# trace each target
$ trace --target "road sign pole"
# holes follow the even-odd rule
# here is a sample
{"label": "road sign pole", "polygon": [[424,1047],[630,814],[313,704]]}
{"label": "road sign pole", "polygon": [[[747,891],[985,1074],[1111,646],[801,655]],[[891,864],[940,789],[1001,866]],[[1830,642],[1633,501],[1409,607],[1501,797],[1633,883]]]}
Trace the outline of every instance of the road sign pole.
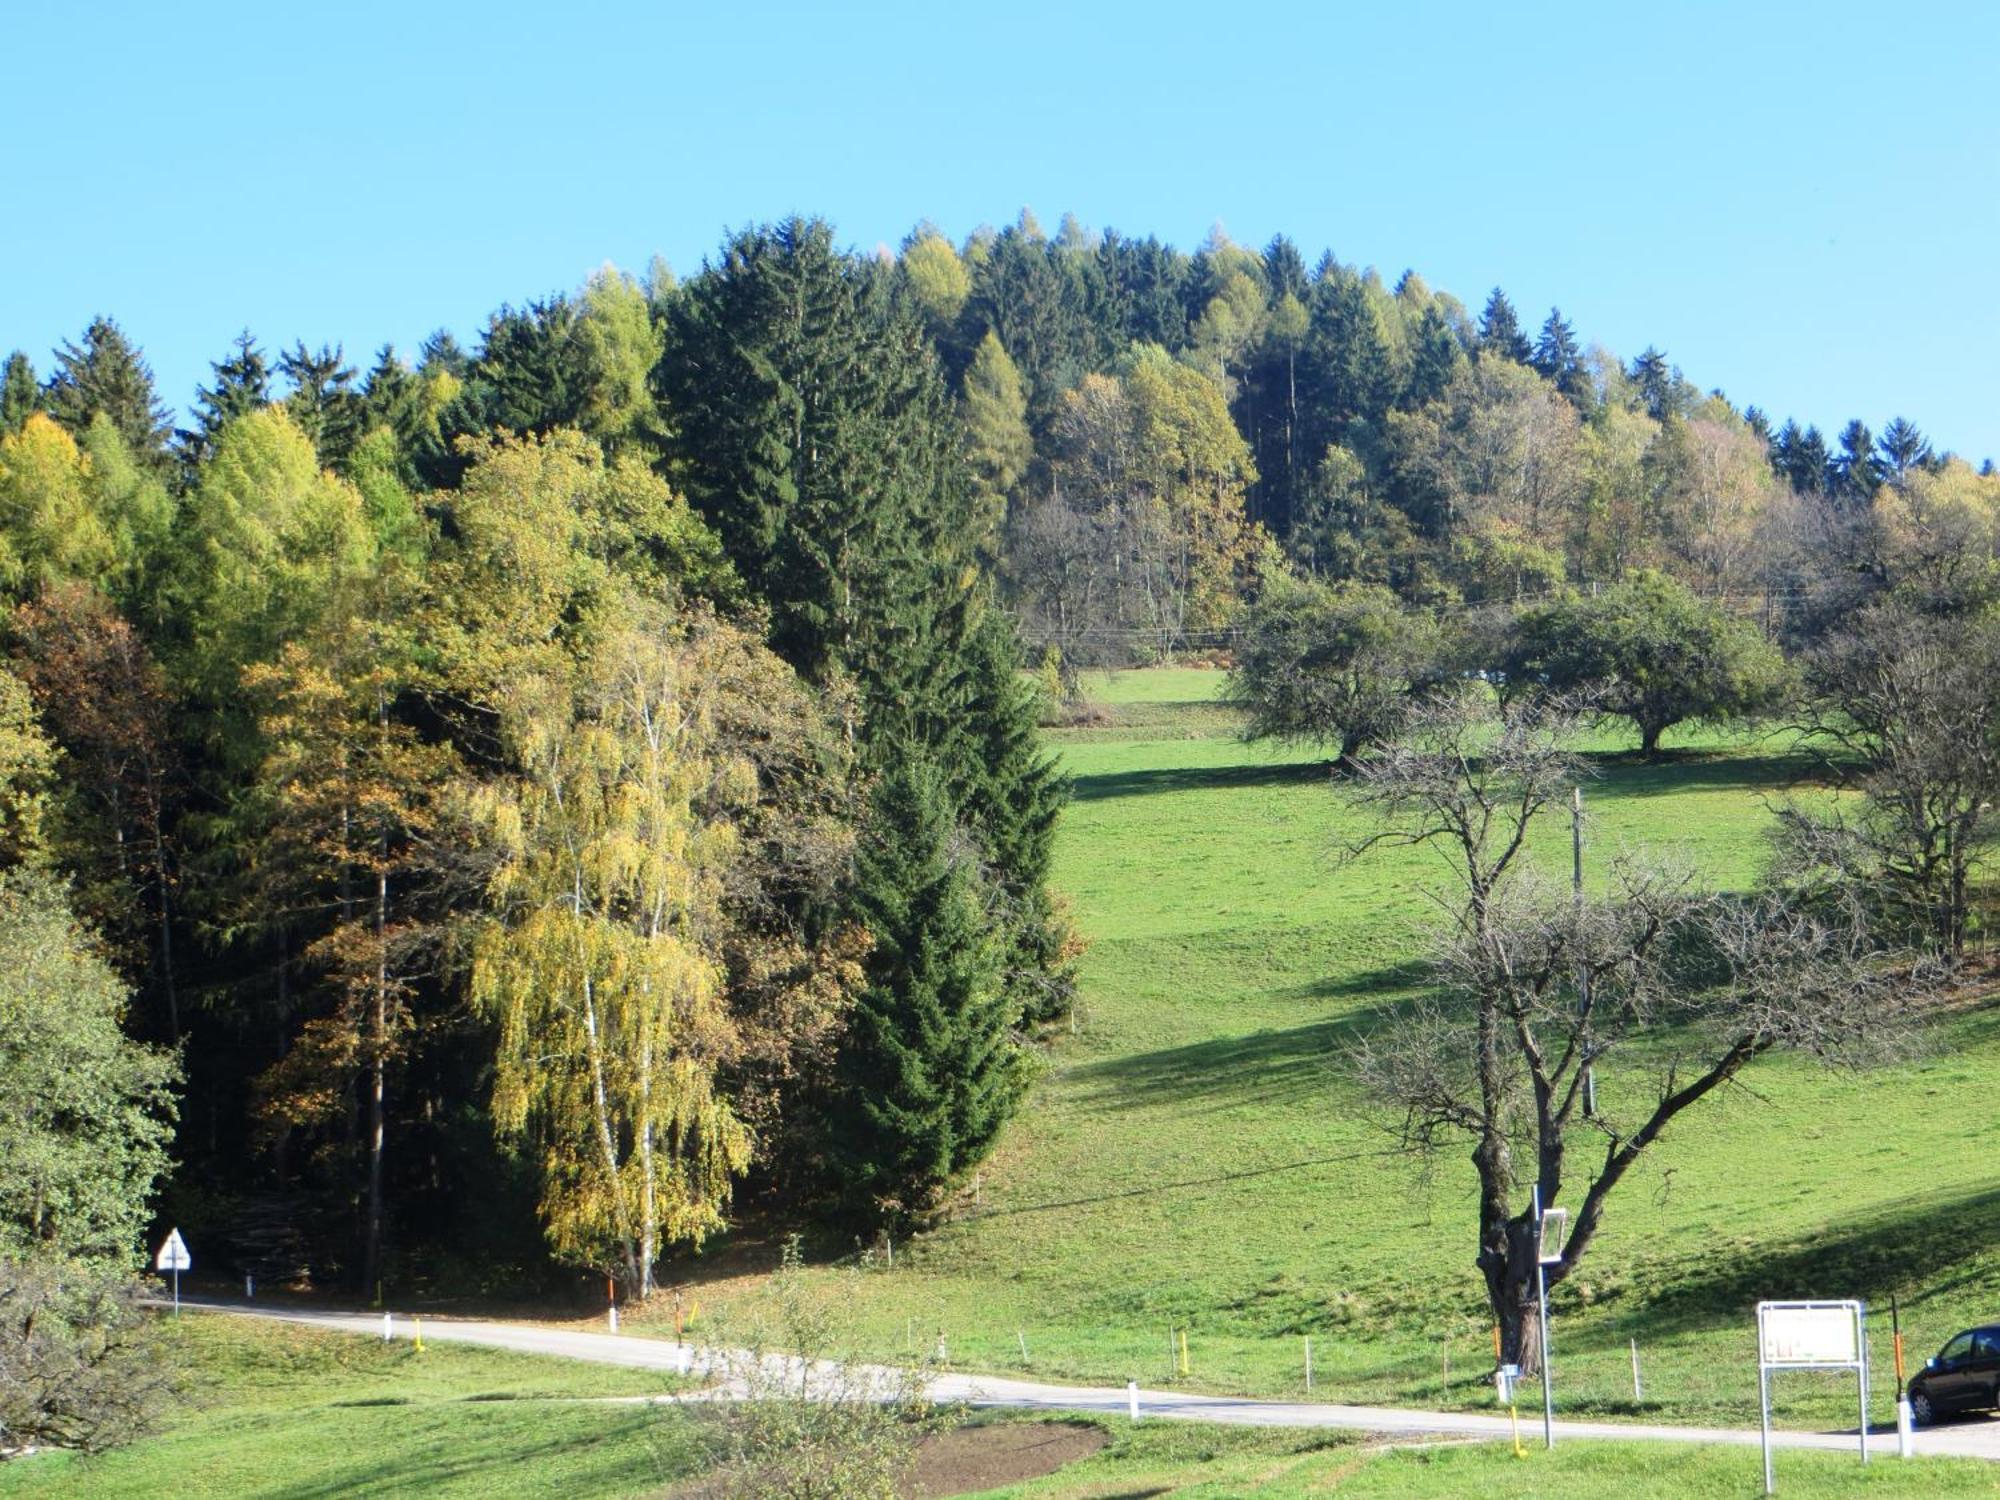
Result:
{"label": "road sign pole", "polygon": [[1775,1480],[1771,1442],[1769,1382],[1770,1374],[1768,1367],[1760,1367],[1760,1393],[1761,1433],[1764,1473],[1764,1492],[1767,1496],[1775,1494]]}
{"label": "road sign pole", "polygon": [[1542,1231],[1544,1211],[1537,1182],[1533,1188],[1532,1204],[1536,1230],[1536,1244],[1538,1307],[1538,1331],[1544,1406],[1545,1449],[1554,1447],[1552,1379],[1550,1359],[1546,1281],[1546,1263],[1543,1257]]}
{"label": "road sign pole", "polygon": [[173,1271],[173,1310],[176,1316],[180,1310],[179,1293],[179,1270],[177,1266]]}
{"label": "road sign pole", "polygon": [[1869,1460],[1868,1446],[1869,1426],[1869,1365],[1866,1332],[1865,1304],[1857,1303],[1854,1314],[1856,1322],[1856,1346],[1859,1356],[1859,1426],[1860,1460],[1865,1467]]}

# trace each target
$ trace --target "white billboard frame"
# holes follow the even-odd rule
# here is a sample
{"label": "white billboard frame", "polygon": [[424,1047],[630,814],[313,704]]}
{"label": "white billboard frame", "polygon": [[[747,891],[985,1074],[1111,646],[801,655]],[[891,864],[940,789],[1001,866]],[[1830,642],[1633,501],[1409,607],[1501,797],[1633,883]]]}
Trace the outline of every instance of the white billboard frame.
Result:
{"label": "white billboard frame", "polygon": [[[1771,1439],[1770,1379],[1776,1372],[1788,1370],[1854,1370],[1859,1384],[1859,1442],[1861,1463],[1867,1465],[1869,1375],[1865,1301],[1845,1300],[1765,1301],[1757,1305],[1761,1425],[1766,1495],[1776,1494]],[[1814,1320],[1824,1325],[1837,1322],[1852,1331],[1845,1345],[1849,1358],[1819,1358],[1827,1349],[1807,1350],[1799,1357],[1772,1357],[1772,1316],[1790,1313],[1820,1315]]]}

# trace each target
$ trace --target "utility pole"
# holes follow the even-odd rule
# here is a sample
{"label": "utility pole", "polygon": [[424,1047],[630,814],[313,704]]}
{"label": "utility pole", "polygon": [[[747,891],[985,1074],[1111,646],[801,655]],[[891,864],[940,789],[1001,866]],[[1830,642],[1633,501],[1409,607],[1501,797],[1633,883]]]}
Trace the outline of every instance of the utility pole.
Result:
{"label": "utility pole", "polygon": [[[1583,800],[1580,785],[1573,788],[1572,811],[1573,854],[1573,889],[1579,940],[1582,935],[1582,919],[1584,908],[1583,869]],[[1577,982],[1579,997],[1579,1019],[1587,1026],[1590,1007],[1590,974],[1587,956],[1579,946]],[[1589,1120],[1596,1117],[1596,1099],[1594,1070],[1585,1053],[1582,1100],[1584,1117]]]}

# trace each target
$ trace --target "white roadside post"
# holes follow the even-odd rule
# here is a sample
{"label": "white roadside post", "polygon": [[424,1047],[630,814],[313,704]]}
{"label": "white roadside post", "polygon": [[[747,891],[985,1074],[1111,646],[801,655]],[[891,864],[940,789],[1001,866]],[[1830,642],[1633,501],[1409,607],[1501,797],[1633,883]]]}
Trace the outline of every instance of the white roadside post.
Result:
{"label": "white roadside post", "polygon": [[1771,1376],[1781,1370],[1853,1370],[1858,1377],[1860,1462],[1868,1463],[1868,1406],[1869,1380],[1865,1303],[1858,1300],[1832,1301],[1760,1302],[1757,1309],[1758,1325],[1761,1430],[1766,1495],[1776,1494],[1771,1436]]}
{"label": "white roadside post", "polygon": [[1129,1419],[1136,1423],[1139,1419],[1138,1381],[1130,1380],[1127,1387]]}
{"label": "white roadside post", "polygon": [[162,1244],[156,1256],[156,1268],[161,1271],[171,1272],[173,1280],[173,1309],[177,1316],[179,1309],[179,1277],[182,1271],[191,1269],[191,1255],[177,1227],[170,1230],[170,1234]]}

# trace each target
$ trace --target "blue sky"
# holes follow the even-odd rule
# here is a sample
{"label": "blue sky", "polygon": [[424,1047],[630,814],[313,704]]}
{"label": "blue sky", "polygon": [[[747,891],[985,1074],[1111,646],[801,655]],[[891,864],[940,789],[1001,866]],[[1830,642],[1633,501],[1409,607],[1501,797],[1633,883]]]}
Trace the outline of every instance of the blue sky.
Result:
{"label": "blue sky", "polygon": [[1497,282],[1534,323],[1556,301],[1584,335],[1627,357],[1656,342],[1698,383],[1823,426],[1908,414],[1942,446],[1999,458],[2000,113],[1991,102],[2000,6],[1407,4],[646,5],[642,4],[42,5],[0,0],[0,348],[25,347],[45,374],[51,346],[106,311],[146,348],[168,402],[181,406],[243,325],[267,346],[341,341],[355,363],[445,325],[469,340],[497,304],[574,286],[606,259],[637,270],[656,252],[692,271],[728,228],[797,211],[823,213],[857,246],[893,243],[925,216],[955,237],[1031,205],[1051,230],[1066,209],[1089,224],[1196,245],[1214,222],[1253,246],[1277,232],[1395,276],[1408,266],[1476,307]]}

